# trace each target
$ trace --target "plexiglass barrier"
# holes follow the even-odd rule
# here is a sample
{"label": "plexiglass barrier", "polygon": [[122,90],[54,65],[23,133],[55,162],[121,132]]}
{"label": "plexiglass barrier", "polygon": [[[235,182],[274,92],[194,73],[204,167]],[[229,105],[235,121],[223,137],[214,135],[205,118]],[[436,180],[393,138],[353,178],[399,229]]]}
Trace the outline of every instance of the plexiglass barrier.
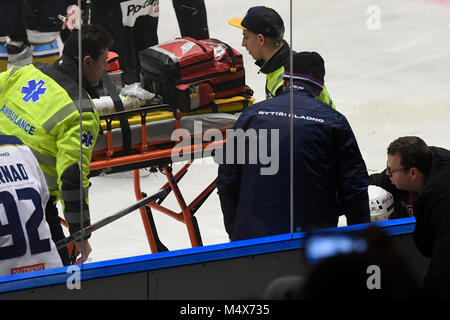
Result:
{"label": "plexiglass barrier", "polygon": [[[89,198],[90,225],[101,222],[98,229],[84,230],[92,233],[88,244],[92,248],[87,261],[101,261],[162,251],[229,242],[234,233],[236,239],[302,231],[294,216],[309,215],[312,229],[318,223],[314,216],[319,214],[341,226],[348,224],[344,211],[323,212],[327,202],[336,204],[336,193],[341,197],[340,202],[351,198],[352,189],[361,182],[355,154],[360,152],[368,174],[381,173],[385,170],[387,145],[398,137],[409,135],[419,136],[429,144],[449,149],[446,120],[449,116],[447,75],[450,70],[448,38],[450,30],[449,5],[443,2],[398,0],[377,2],[351,1],[344,4],[326,0],[316,2],[288,1],[265,3],[279,14],[284,23],[284,39],[295,52],[318,52],[323,59],[325,70],[323,81],[295,71],[285,79],[288,88],[283,97],[267,98],[266,88],[273,84],[267,70],[274,71],[272,65],[255,64],[255,60],[273,58],[262,47],[265,37],[249,38],[247,31],[228,24],[229,19],[245,17],[248,9],[262,4],[252,1],[246,2],[210,0],[204,2],[209,37],[225,42],[229,47],[216,45],[212,55],[220,55],[233,48],[242,54],[246,85],[254,91],[252,96],[215,99],[214,108],[183,112],[181,120],[178,108],[153,95],[143,97],[139,87],[150,88],[141,73],[125,76],[125,68],[137,68],[142,61],[132,59],[144,43],[164,44],[192,31],[183,24],[183,16],[202,21],[202,1],[193,1],[189,6],[181,2],[145,1],[133,3],[115,1],[108,9],[118,13],[109,17],[100,15],[102,2],[91,0],[87,5],[78,1],[86,22],[98,23],[110,31],[120,58],[112,61],[108,68],[117,68],[110,75],[117,96],[111,96],[103,82],[101,97],[91,96],[92,104],[100,115],[103,126],[95,147],[93,136],[80,116],[79,141],[80,155],[85,145],[93,151],[93,159],[79,157],[83,164],[91,167]],[[230,174],[238,176],[228,188],[236,188],[231,202],[222,203],[214,183],[218,175],[217,155],[223,139],[237,136],[226,136],[236,122],[242,128],[251,123],[254,129],[239,136],[248,159],[239,159],[239,144],[230,149],[237,152]],[[116,146],[124,141],[116,128],[121,119],[110,120],[105,116],[119,99],[125,110],[151,107],[128,117],[132,138],[128,155]],[[174,131],[179,124],[184,131],[180,134],[200,149],[193,151],[194,162],[176,161],[187,149],[174,149],[169,142],[180,141]],[[373,221],[386,219],[392,208],[375,206],[379,194],[371,193],[367,203]],[[314,96],[307,84],[324,86],[333,103],[321,96],[323,105],[299,96]],[[161,199],[141,211],[133,207],[136,203],[161,190],[167,191]],[[17,123],[6,110],[7,102],[3,92],[0,116],[6,119],[0,133],[8,134],[8,125]],[[76,61],[78,78],[90,79],[91,62],[83,59]],[[192,101],[204,94],[202,86],[186,94]],[[227,206],[241,206],[237,215],[222,215]],[[193,50],[195,42],[185,42],[180,48],[180,55]],[[66,30],[57,37],[61,54],[68,34]],[[294,53],[283,55],[284,63],[295,67]],[[39,53],[34,54],[9,65],[30,63]],[[262,165],[252,170],[251,151]],[[139,86],[122,93],[117,89],[139,82]],[[83,84],[79,83],[76,96],[84,97]],[[73,102],[79,108],[88,108],[81,99]],[[358,150],[347,147],[352,135]],[[209,149],[202,144],[211,141],[217,143]],[[83,193],[73,201],[82,202],[87,193]],[[291,131],[287,136],[280,126],[288,126]],[[64,7],[60,17],[63,21],[68,13]],[[113,160],[117,171],[107,169]],[[2,227],[11,222],[2,216]],[[64,217],[62,205],[58,205],[60,217]],[[81,229],[89,227],[81,217]],[[256,114],[242,110],[258,108]],[[151,138],[141,143],[143,135]],[[207,75],[196,82],[209,80]],[[114,128],[108,136],[108,125]],[[63,228],[65,235],[69,236],[68,228]],[[85,56],[81,47],[78,56]],[[114,61],[124,62],[117,66]]]}

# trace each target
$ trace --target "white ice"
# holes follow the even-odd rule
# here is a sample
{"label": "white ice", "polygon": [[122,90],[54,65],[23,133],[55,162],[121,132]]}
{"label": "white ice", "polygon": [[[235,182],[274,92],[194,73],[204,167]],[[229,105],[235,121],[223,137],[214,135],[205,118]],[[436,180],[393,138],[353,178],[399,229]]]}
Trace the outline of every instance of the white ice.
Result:
{"label": "white ice", "polygon": [[[397,137],[407,135],[419,135],[429,144],[450,149],[450,0],[337,0],[300,1],[294,0],[292,13],[293,49],[297,51],[317,51],[323,56],[326,63],[326,82],[328,90],[339,111],[346,115],[354,131],[370,173],[382,170],[386,164],[386,146]],[[227,24],[228,18],[243,17],[250,6],[265,5],[275,8],[282,16],[287,28],[285,38],[289,41],[291,36],[290,1],[206,0],[210,36],[224,41],[244,54],[247,84],[255,91],[255,98],[259,101],[264,99],[264,76],[258,74],[252,59],[241,45],[242,31]],[[92,262],[151,253],[149,247],[139,213],[135,212],[95,232],[90,241],[93,251],[91,255]],[[91,178],[90,202],[91,221],[95,222],[135,202],[131,172],[109,176]],[[223,224],[218,196],[215,191],[196,214],[204,245],[216,244],[228,241]],[[180,186],[188,204],[198,193],[217,176],[217,167],[209,158],[193,165]],[[186,227],[179,222],[154,210],[155,219],[161,241],[171,250],[189,248],[190,244]],[[180,36],[171,1],[164,1],[160,2],[159,38],[161,42]],[[143,171],[142,190],[148,194],[155,192],[165,183],[162,174],[149,174]],[[175,212],[179,210],[172,196],[165,201]]]}

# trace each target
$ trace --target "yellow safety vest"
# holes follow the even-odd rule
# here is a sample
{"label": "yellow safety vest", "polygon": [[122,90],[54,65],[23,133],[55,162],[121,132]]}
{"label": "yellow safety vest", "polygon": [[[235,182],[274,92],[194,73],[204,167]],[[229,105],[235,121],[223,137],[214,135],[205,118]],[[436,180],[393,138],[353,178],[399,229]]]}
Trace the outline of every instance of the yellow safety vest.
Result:
{"label": "yellow safety vest", "polygon": [[[271,73],[267,74],[266,87],[266,99],[274,98],[277,94],[277,90],[283,85],[283,77],[285,69],[284,66]],[[334,109],[337,109],[329,94],[325,85],[324,85],[321,93],[316,98],[320,101],[328,105]]]}
{"label": "yellow safety vest", "polygon": [[79,186],[80,160],[80,112],[83,120],[82,144],[83,166],[83,192],[86,203],[83,214],[83,221],[89,221],[89,216],[87,192],[89,185],[88,177],[92,151],[98,135],[100,126],[98,114],[89,96],[84,93],[82,99],[78,99],[78,84],[61,74],[61,79],[52,78],[31,64],[23,67],[13,67],[4,72],[0,73],[0,133],[16,136],[20,139],[30,148],[40,164],[46,178],[50,193],[62,202],[65,217],[68,223],[80,224],[80,190]]}

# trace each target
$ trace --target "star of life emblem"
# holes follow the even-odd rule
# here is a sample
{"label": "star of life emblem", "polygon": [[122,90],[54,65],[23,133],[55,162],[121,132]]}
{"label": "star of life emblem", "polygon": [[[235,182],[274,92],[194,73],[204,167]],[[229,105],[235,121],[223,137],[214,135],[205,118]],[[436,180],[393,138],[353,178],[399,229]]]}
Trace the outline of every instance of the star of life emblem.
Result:
{"label": "star of life emblem", "polygon": [[24,94],[22,100],[28,103],[31,99],[33,103],[37,102],[40,98],[41,95],[45,94],[47,88],[44,88],[45,83],[43,80],[39,80],[37,83],[35,79],[28,81],[28,88],[27,86],[23,86],[20,93]]}
{"label": "star of life emblem", "polygon": [[82,145],[88,148],[90,148],[93,144],[93,136],[91,132],[89,131],[85,132],[83,132],[82,137]]}

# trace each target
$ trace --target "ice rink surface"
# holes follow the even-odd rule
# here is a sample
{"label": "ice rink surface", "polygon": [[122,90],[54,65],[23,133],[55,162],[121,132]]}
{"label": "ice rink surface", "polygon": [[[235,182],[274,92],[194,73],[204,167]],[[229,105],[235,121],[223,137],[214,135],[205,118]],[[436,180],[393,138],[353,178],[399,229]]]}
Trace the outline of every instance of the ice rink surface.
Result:
{"label": "ice rink surface", "polygon": [[[286,26],[285,40],[290,41],[292,27],[292,48],[297,51],[317,51],[323,56],[326,66],[325,81],[329,92],[339,111],[347,117],[353,129],[370,173],[384,169],[386,162],[386,149],[388,144],[399,136],[412,135],[420,136],[430,145],[450,148],[450,0],[379,0],[375,1],[343,0],[293,1],[292,22],[290,16],[290,1],[206,0],[210,37],[222,40],[237,49],[244,55],[247,83],[255,92],[255,98],[259,101],[264,99],[264,75],[259,75],[252,59],[241,45],[242,31],[227,24],[227,19],[244,16],[249,6],[264,5],[272,7],[282,15]],[[135,212],[95,232],[90,241],[93,250],[91,255],[92,261],[120,258],[151,253],[139,213]],[[91,222],[95,222],[135,202],[131,172],[93,178],[90,193]],[[216,244],[229,241],[224,229],[217,192],[215,191],[196,214],[204,245]],[[188,204],[217,176],[217,165],[210,159],[204,159],[194,164],[179,185]],[[183,224],[154,210],[154,215],[160,238],[171,251],[190,247],[187,231]],[[180,36],[171,1],[162,0],[160,4],[159,37],[160,43]],[[151,174],[142,170],[142,190],[148,194],[155,192],[165,183],[162,174]],[[171,195],[165,202],[175,211],[180,211]]]}

